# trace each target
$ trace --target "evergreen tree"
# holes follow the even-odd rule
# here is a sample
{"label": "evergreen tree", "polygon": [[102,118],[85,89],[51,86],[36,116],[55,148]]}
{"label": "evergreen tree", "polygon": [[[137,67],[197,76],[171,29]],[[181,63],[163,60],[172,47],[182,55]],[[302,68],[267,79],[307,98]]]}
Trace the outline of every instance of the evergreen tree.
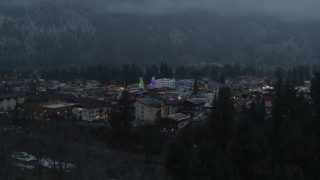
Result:
{"label": "evergreen tree", "polygon": [[226,81],[225,74],[220,74],[219,78],[219,82],[224,85],[225,85]]}
{"label": "evergreen tree", "polygon": [[143,79],[144,78],[140,77],[139,85],[139,89],[144,89],[145,88]]}
{"label": "evergreen tree", "polygon": [[298,167],[293,165],[283,164],[281,164],[276,170],[273,177],[274,180],[305,180],[302,170]]}
{"label": "evergreen tree", "polygon": [[314,142],[313,143],[315,144],[313,148],[315,149],[315,156],[319,157],[320,155],[320,72],[316,72],[312,80],[311,93],[311,95],[313,103],[313,107],[314,117],[312,125],[314,134],[313,133],[314,138]]}
{"label": "evergreen tree", "polygon": [[241,75],[241,68],[239,64],[237,62],[233,67],[233,71],[235,76],[237,76]]}
{"label": "evergreen tree", "polygon": [[191,169],[193,165],[192,161],[194,160],[193,158],[195,157],[187,147],[181,142],[175,142],[175,143],[171,145],[169,150],[166,155],[166,157],[165,166],[168,173],[175,179],[182,180],[187,179],[191,179],[190,175],[191,173]]}
{"label": "evergreen tree", "polygon": [[312,78],[311,94],[313,102],[313,104],[315,115],[317,119],[317,121],[320,121],[320,73],[318,70],[314,75],[313,80]]}
{"label": "evergreen tree", "polygon": [[275,78],[280,79],[284,78],[283,77],[283,71],[281,67],[278,67],[275,72]]}
{"label": "evergreen tree", "polygon": [[218,143],[225,152],[226,152],[229,141],[232,136],[234,128],[235,118],[235,114],[234,116],[235,111],[231,99],[231,92],[230,88],[226,87],[221,87],[219,90],[218,96],[214,101],[211,117],[210,124],[211,122],[211,132],[212,142],[217,143]]}
{"label": "evergreen tree", "polygon": [[285,160],[286,154],[284,148],[285,148],[284,141],[283,127],[284,121],[284,115],[285,117],[284,109],[286,106],[284,98],[286,96],[282,93],[284,92],[284,88],[281,80],[278,80],[277,84],[275,86],[275,99],[273,102],[272,108],[272,112],[273,118],[272,116],[273,133],[271,141],[273,153],[273,160],[277,163],[283,162]]}
{"label": "evergreen tree", "polygon": [[173,74],[173,73],[172,69],[169,68],[167,62],[162,62],[160,65],[160,70],[159,74],[160,72],[160,77],[163,78],[168,78],[172,76]]}
{"label": "evergreen tree", "polygon": [[132,111],[131,103],[129,99],[129,92],[126,90],[124,90],[119,101],[111,115],[111,118],[110,123],[113,127],[114,130],[116,134],[121,135],[128,135],[128,134],[130,131],[133,123],[134,117]]}
{"label": "evergreen tree", "polygon": [[236,128],[232,146],[232,153],[231,151],[232,158],[237,165],[240,171],[240,176],[244,179],[248,180],[253,179],[265,179],[266,175],[269,174],[268,170],[260,167],[263,165],[264,161],[268,160],[269,145],[266,137],[264,136],[262,127],[260,127],[258,123],[260,120],[254,105],[253,104],[248,112],[243,112],[241,116],[238,124]]}
{"label": "evergreen tree", "polygon": [[177,141],[171,145],[166,155],[166,168],[169,174],[175,179],[191,180],[195,179],[206,180],[212,179],[219,180],[236,180],[240,179],[236,168],[234,164],[229,160],[225,156],[223,152],[218,146],[207,143],[201,143],[198,147],[192,146],[188,146],[180,141]]}
{"label": "evergreen tree", "polygon": [[308,170],[308,173],[307,180],[319,180],[320,178],[320,161],[316,158],[311,164]]}
{"label": "evergreen tree", "polygon": [[194,81],[193,94],[195,96],[197,96],[199,92],[199,89],[197,80]]}
{"label": "evergreen tree", "polygon": [[194,168],[194,172],[193,179],[201,179],[206,180],[204,179],[225,180],[235,180],[240,179],[239,176],[237,169],[234,163],[228,159],[221,149],[217,145],[213,145],[210,143],[206,143],[204,142],[199,145],[197,152],[197,160]]}

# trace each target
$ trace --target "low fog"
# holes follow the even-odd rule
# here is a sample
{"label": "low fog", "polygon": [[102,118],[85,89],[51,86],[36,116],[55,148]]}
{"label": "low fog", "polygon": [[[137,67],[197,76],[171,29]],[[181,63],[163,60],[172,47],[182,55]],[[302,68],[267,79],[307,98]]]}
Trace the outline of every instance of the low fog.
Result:
{"label": "low fog", "polygon": [[294,19],[298,18],[301,19],[320,19],[320,13],[319,9],[320,5],[320,1],[316,0],[57,0],[53,2],[50,0],[1,0],[0,6],[26,6],[26,7],[35,5],[39,3],[46,3],[49,5],[53,3],[58,3],[66,5],[71,5],[80,4],[97,12],[118,13],[150,14],[159,14],[178,13],[192,11],[204,11],[213,12],[225,15],[233,15],[257,13],[268,15],[272,15]]}
{"label": "low fog", "polygon": [[282,66],[295,65],[303,63],[318,63],[320,58],[320,22],[320,0],[0,0],[0,60],[0,65],[14,67],[27,64],[41,67],[94,63],[107,63],[122,64],[136,62],[143,65],[165,61],[173,62],[177,65],[202,61],[207,62],[239,63],[272,66]]}

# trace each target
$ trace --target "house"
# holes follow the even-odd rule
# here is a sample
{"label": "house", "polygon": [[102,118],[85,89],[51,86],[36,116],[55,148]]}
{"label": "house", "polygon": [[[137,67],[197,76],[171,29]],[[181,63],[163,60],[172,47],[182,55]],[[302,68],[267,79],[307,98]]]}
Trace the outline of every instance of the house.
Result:
{"label": "house", "polygon": [[155,77],[152,77],[151,84],[148,86],[152,89],[166,88],[170,88],[174,89],[176,85],[176,83],[175,79],[161,78],[163,79],[155,79]]}
{"label": "house", "polygon": [[239,85],[247,86],[252,85],[252,81],[247,79],[242,79],[239,83]]}
{"label": "house", "polygon": [[35,118],[39,118],[38,117],[47,119],[47,120],[53,117],[57,117],[61,119],[68,119],[72,118],[73,112],[74,111],[72,111],[75,106],[78,106],[78,103],[59,103],[55,104],[49,104],[41,105],[39,109],[41,109],[40,113],[37,114],[39,115]]}
{"label": "house", "polygon": [[[34,118],[38,119],[45,118],[47,119],[54,116],[57,117],[66,117],[66,114],[72,114],[71,110],[73,109],[65,106],[68,106],[68,104],[73,104],[77,103],[75,97],[71,95],[67,94],[54,95],[52,94],[45,94],[47,95],[36,96],[30,97],[25,101],[23,103],[20,110],[30,118]],[[69,113],[65,113],[66,110]]]}
{"label": "house", "polygon": [[206,103],[207,102],[206,98],[193,98],[191,99],[190,99],[183,101],[178,104],[179,110],[179,112],[186,114],[187,114],[193,117],[197,115],[201,112],[202,112],[203,108],[203,107]]}
{"label": "house", "polygon": [[0,96],[0,111],[6,112],[11,110],[15,109],[17,103],[16,98],[16,96],[14,95],[4,95]]}
{"label": "house", "polygon": [[96,99],[88,98],[78,98],[77,100],[79,104],[79,106],[73,108],[73,115],[74,115],[76,119],[81,120],[92,122],[92,121],[96,121],[107,120],[111,112],[112,108],[112,104],[108,102],[100,101]]}
{"label": "house", "polygon": [[171,101],[165,100],[161,108],[161,117],[167,117],[168,115],[176,113],[179,109],[178,105],[179,103],[179,101]]}
{"label": "house", "polygon": [[263,78],[259,78],[255,77],[253,80],[253,84],[256,86],[262,86],[264,82],[264,79]]}
{"label": "house", "polygon": [[265,106],[267,113],[271,112],[272,108],[272,104],[275,98],[273,95],[264,95],[263,98],[263,100],[265,104]]}
{"label": "house", "polygon": [[8,94],[4,95],[1,95],[0,98],[0,111],[6,112],[12,110],[14,110],[16,108],[17,104],[20,104],[24,102],[25,98],[23,96],[15,94]]}
{"label": "house", "polygon": [[175,81],[176,83],[175,79],[161,78],[163,79],[159,79],[157,80],[157,84],[156,88],[175,88]]}
{"label": "house", "polygon": [[168,132],[173,133],[177,132],[181,129],[187,126],[190,119],[190,116],[182,113],[176,113],[174,114],[169,115],[165,118],[162,118],[161,121],[161,131],[164,132]]}
{"label": "house", "polygon": [[135,100],[141,98],[139,97],[143,97],[142,96],[143,91],[137,89],[135,90],[130,90],[129,93],[129,99],[131,100]]}
{"label": "house", "polygon": [[187,93],[188,91],[192,91],[192,90],[194,86],[194,80],[192,79],[186,79],[182,80],[179,80],[177,83],[177,91],[181,93]]}
{"label": "house", "polygon": [[208,92],[210,91],[204,93],[204,97],[207,101],[207,103],[212,103],[214,99],[214,98],[216,95],[216,93],[214,92]]}
{"label": "house", "polygon": [[155,98],[139,98],[141,99],[137,99],[134,104],[135,110],[135,118],[134,125],[137,126],[142,126],[147,124],[152,125],[154,125],[156,120],[156,116],[159,111],[161,111],[161,108],[163,104],[163,102]]}

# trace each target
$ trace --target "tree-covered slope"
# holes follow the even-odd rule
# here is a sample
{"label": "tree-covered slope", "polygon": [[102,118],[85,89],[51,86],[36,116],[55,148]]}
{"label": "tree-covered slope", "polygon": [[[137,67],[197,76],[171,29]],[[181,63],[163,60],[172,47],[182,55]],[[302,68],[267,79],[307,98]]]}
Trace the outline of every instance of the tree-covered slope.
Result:
{"label": "tree-covered slope", "polygon": [[122,14],[118,13],[96,12],[79,4],[67,5],[43,3],[32,6],[0,6],[0,63],[1,67],[31,66],[35,67],[50,66],[66,66],[75,64],[82,65],[102,63],[108,64],[127,63],[134,63],[142,65],[166,61],[175,65],[192,63],[201,61],[206,62],[213,62],[230,63],[237,62],[246,64],[269,65],[293,65],[303,63],[316,63],[320,58],[320,23],[314,22],[291,21],[281,20],[274,17],[260,16],[233,16],[227,17],[211,13],[198,12],[158,14]]}

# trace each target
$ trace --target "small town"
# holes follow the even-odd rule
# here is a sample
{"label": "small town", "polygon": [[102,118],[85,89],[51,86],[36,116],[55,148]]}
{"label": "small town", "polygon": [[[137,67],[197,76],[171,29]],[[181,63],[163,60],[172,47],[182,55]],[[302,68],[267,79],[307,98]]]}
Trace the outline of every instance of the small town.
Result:
{"label": "small town", "polygon": [[320,0],[0,0],[0,180],[320,180]]}
{"label": "small town", "polygon": [[[219,96],[227,96],[227,102],[236,114],[240,114],[244,111],[249,110],[254,106],[264,112],[264,120],[272,118],[273,103],[276,98],[275,85],[278,80],[274,77],[266,77],[247,75],[224,79],[224,82],[213,81],[208,78],[194,79],[157,78],[153,75],[150,80],[145,81],[143,77],[137,78],[136,84],[108,84],[93,80],[87,80],[75,79],[74,81],[62,82],[58,80],[47,80],[40,78],[22,78],[6,75],[1,77],[1,96],[0,100],[1,116],[1,143],[2,152],[1,157],[7,160],[6,172],[13,172],[23,179],[31,179],[35,177],[67,177],[67,179],[83,177],[94,177],[93,174],[98,175],[108,174],[109,178],[132,176],[133,171],[137,172],[137,179],[141,178],[141,174],[150,178],[155,176],[159,179],[166,179],[165,158],[170,144],[191,129],[200,129],[211,124],[213,111],[220,108],[224,109],[225,105],[219,104]],[[306,100],[311,102],[311,81],[306,80],[300,86],[295,86],[294,90],[302,94]],[[128,169],[120,169],[124,162]],[[141,164],[129,169],[134,164]],[[109,166],[110,161],[116,163]],[[80,173],[84,168],[88,171]],[[194,141],[194,147],[199,146]],[[285,78],[280,80],[286,82]]]}

